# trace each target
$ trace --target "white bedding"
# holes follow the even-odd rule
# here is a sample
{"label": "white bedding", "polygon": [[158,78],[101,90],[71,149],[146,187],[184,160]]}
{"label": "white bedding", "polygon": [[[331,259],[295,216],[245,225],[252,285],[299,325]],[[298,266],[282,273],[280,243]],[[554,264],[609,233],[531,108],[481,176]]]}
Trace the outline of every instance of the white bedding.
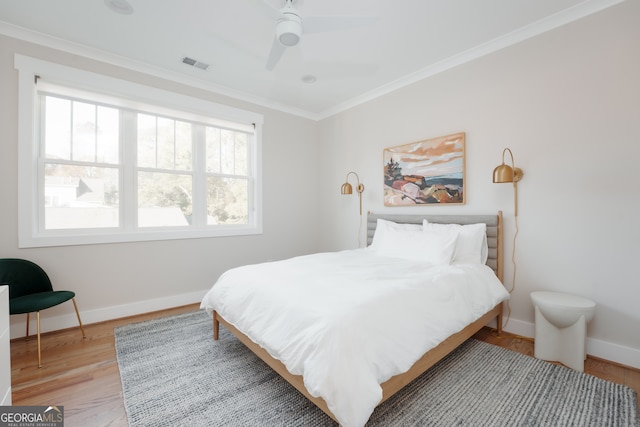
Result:
{"label": "white bedding", "polygon": [[358,427],[364,425],[382,397],[381,383],[393,376],[407,371],[423,354],[480,317],[509,295],[490,268],[480,264],[434,265],[396,258],[378,256],[368,248],[348,251],[314,254],[281,261],[240,267],[225,272],[203,299],[201,306],[210,313],[214,310],[285,365],[292,374],[302,375],[307,389],[311,395],[322,398],[343,427]]}

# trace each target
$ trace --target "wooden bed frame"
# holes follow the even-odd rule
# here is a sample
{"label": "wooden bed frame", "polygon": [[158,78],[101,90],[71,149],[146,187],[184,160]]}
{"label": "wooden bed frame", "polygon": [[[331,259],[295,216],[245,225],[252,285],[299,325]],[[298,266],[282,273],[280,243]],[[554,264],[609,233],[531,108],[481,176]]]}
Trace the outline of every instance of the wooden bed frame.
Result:
{"label": "wooden bed frame", "polygon": [[[409,223],[422,224],[423,217],[433,223],[446,223],[469,224],[483,222],[487,224],[487,234],[489,253],[487,264],[492,268],[502,283],[503,278],[502,219],[502,213],[500,210],[497,215],[386,215],[368,214],[367,231],[369,245],[375,231],[377,219],[381,218],[400,223]],[[397,375],[382,383],[383,397],[379,404],[386,400],[443,358],[476,333],[490,321],[496,318],[498,335],[502,330],[502,323],[503,303],[500,303],[477,320],[424,354],[407,372]],[[335,421],[338,422],[322,398],[311,396],[304,385],[303,376],[291,374],[283,363],[276,359],[214,311],[213,316],[213,330],[214,340],[218,340],[219,332],[219,325],[222,324],[245,345],[280,375]]]}

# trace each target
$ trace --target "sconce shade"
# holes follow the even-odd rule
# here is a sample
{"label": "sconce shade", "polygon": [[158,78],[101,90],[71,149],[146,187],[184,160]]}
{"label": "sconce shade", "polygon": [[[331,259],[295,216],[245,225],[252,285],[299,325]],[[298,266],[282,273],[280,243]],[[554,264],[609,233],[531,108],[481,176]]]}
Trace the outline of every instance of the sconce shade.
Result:
{"label": "sconce shade", "polygon": [[353,189],[351,184],[347,182],[346,182],[342,185],[341,190],[341,194],[345,195],[354,193],[353,192]]}
{"label": "sconce shade", "polygon": [[494,169],[493,174],[493,183],[504,183],[513,182],[513,168],[505,164],[502,164]]}

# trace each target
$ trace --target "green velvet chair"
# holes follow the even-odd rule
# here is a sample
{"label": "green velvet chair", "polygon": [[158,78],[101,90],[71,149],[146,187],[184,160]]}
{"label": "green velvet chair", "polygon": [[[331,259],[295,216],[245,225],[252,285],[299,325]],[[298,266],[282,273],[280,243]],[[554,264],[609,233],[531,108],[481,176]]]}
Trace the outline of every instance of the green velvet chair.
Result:
{"label": "green velvet chair", "polygon": [[10,315],[27,313],[26,338],[29,338],[29,327],[30,313],[36,312],[37,318],[37,333],[38,367],[42,367],[41,358],[40,327],[40,311],[60,304],[72,299],[83,337],[85,339],[85,334],[75,299],[75,293],[71,291],[54,291],[50,280],[44,270],[34,263],[23,259],[7,258],[0,260],[0,284],[9,285],[9,301]]}

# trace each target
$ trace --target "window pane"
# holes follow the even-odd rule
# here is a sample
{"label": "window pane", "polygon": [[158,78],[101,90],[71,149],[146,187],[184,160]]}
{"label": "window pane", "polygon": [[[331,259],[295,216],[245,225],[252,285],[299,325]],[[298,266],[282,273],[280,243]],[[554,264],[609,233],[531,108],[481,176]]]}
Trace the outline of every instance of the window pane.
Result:
{"label": "window pane", "polygon": [[192,148],[193,144],[192,137],[192,127],[191,123],[166,118],[143,114],[138,114],[138,159],[137,163],[139,167],[156,168],[160,169],[188,171],[192,170]]}
{"label": "window pane", "polygon": [[99,228],[119,226],[119,195],[118,168],[102,168],[62,165],[47,163],[45,167],[45,181],[44,185],[45,193],[45,229]]}
{"label": "window pane", "polygon": [[217,177],[208,177],[207,184],[207,224],[211,225],[220,224],[248,224],[248,181],[245,179],[241,179]]}
{"label": "window pane", "polygon": [[220,129],[211,127],[206,127],[206,171],[209,173],[220,173]]}
{"label": "window pane", "polygon": [[176,139],[175,143],[176,157],[176,163],[175,167],[177,170],[192,171],[192,148],[193,144],[192,139],[192,127],[191,123],[176,121],[176,130],[175,135]]}
{"label": "window pane", "polygon": [[79,102],[73,102],[73,118],[72,155],[72,159],[78,161],[89,161],[94,162],[96,159],[96,105]]}
{"label": "window pane", "polygon": [[45,150],[44,148],[45,157],[52,159],[60,159],[71,160],[71,101],[49,96],[45,96],[45,123],[44,138]]}
{"label": "window pane", "polygon": [[248,136],[246,133],[208,127],[206,134],[206,145],[207,173],[219,173],[229,175],[248,175]]}
{"label": "window pane", "polygon": [[141,167],[156,167],[156,117],[154,116],[143,114],[137,114],[137,164]]}
{"label": "window pane", "polygon": [[119,148],[120,126],[119,112],[116,108],[98,107],[97,151],[97,161],[103,163],[111,163],[116,164],[119,160]]}
{"label": "window pane", "polygon": [[234,160],[235,148],[234,139],[235,133],[227,130],[221,130],[221,173],[226,174],[234,174]]}
{"label": "window pane", "polygon": [[175,145],[174,147],[175,139],[174,127],[175,121],[163,118],[158,118],[157,121],[158,130],[157,137],[158,162],[157,167],[164,169],[175,169]]}
{"label": "window pane", "polygon": [[236,132],[235,136],[235,149],[234,153],[235,165],[235,169],[234,173],[237,175],[248,175],[248,153],[247,134]]}
{"label": "window pane", "polygon": [[138,172],[138,226],[143,227],[174,226],[188,226],[192,215],[192,177],[187,175],[147,172]]}

